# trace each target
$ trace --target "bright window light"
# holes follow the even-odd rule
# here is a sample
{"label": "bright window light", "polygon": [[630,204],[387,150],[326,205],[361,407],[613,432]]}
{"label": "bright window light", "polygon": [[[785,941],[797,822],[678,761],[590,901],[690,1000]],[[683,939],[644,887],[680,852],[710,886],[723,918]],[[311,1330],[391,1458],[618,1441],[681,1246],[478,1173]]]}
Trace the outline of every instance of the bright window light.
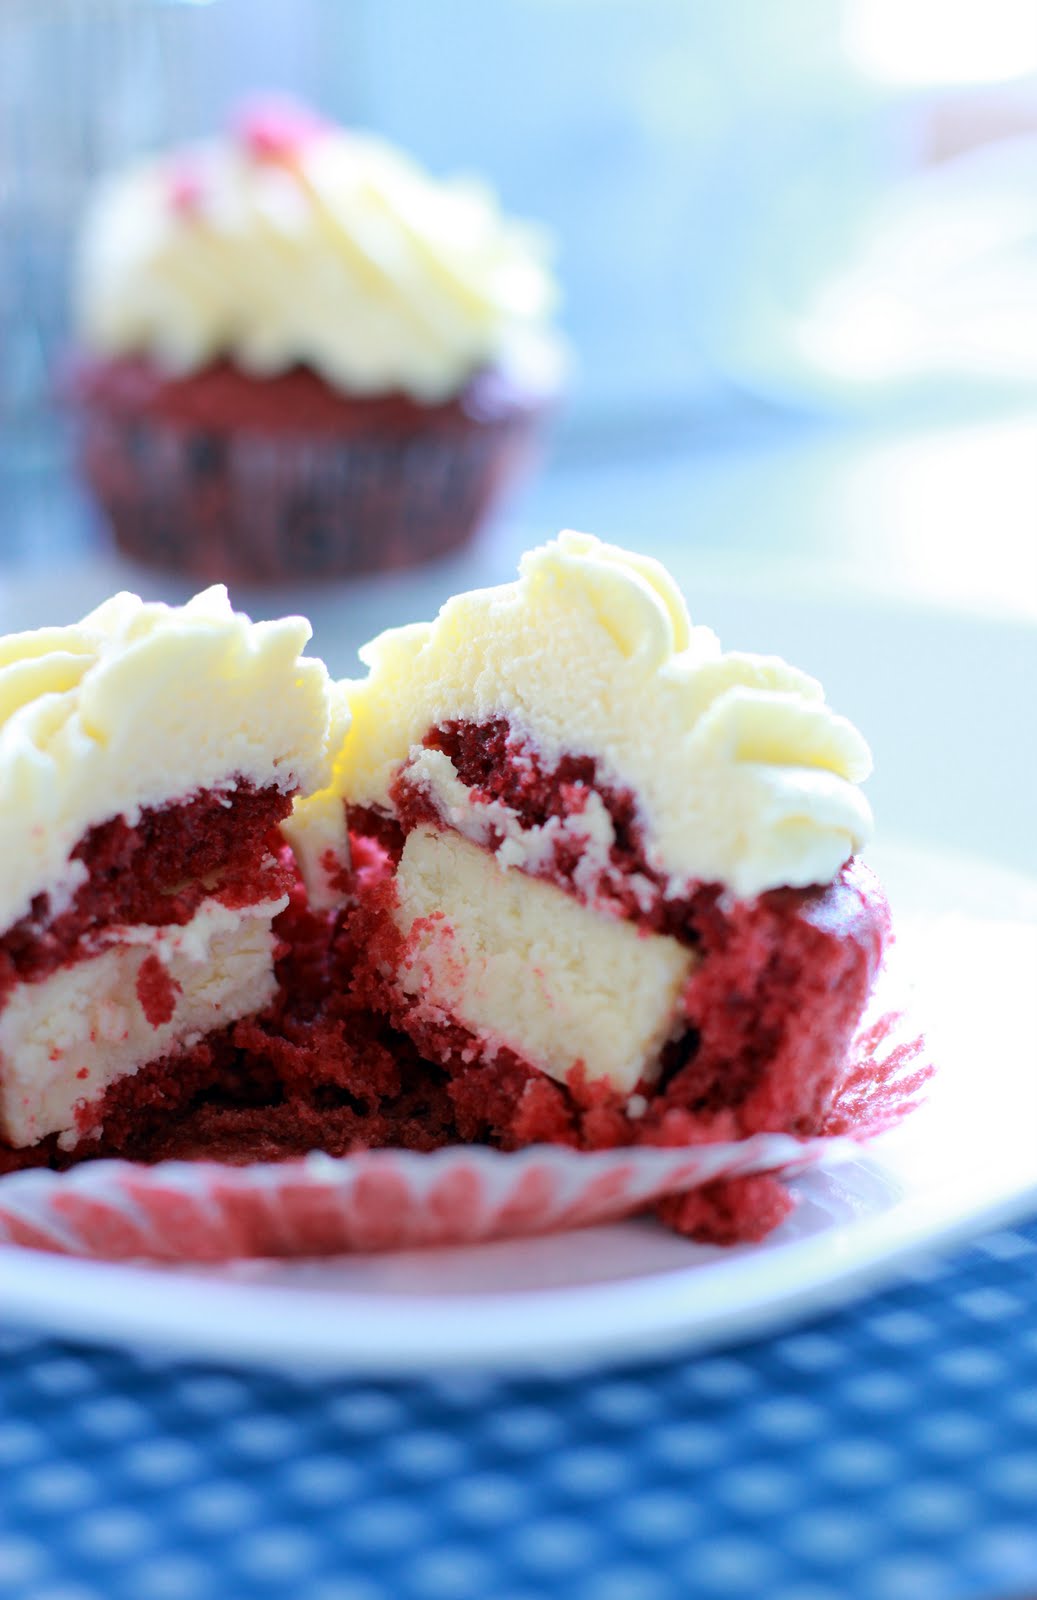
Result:
{"label": "bright window light", "polygon": [[1037,71],[1037,0],[847,0],[845,12],[845,42],[851,58],[871,76],[893,84],[954,84],[999,82],[1023,77]]}

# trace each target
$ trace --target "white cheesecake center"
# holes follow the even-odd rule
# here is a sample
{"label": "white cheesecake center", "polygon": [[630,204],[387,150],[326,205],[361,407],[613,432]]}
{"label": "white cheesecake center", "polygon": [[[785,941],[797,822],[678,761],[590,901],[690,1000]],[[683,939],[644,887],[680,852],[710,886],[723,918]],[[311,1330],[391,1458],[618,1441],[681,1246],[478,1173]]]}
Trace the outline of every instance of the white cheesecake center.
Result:
{"label": "white cheesecake center", "polygon": [[[76,1107],[97,1099],[113,1082],[176,1050],[189,1047],[207,1034],[266,1006],[275,993],[273,920],[288,902],[285,897],[231,909],[214,900],[204,903],[188,924],[174,927],[124,926],[106,931],[102,952],[59,970],[42,982],[22,984],[12,991],[0,1015],[0,1133],[16,1147],[29,1146],[56,1132],[69,1144],[76,1142]],[[141,966],[150,956],[158,959],[170,981],[168,998],[171,1014],[157,1025],[149,1018],[137,988]]]}
{"label": "white cheesecake center", "polygon": [[398,868],[396,922],[409,943],[398,979],[403,992],[418,999],[433,1017],[458,1020],[492,1047],[505,1047],[560,1082],[581,1062],[589,1081],[604,1081],[626,1096],[657,1068],[660,1049],[682,1025],[680,997],[695,960],[693,953],[669,937],[645,933],[631,924],[595,913],[552,884],[503,868],[491,854],[453,833],[420,828],[409,834]]}

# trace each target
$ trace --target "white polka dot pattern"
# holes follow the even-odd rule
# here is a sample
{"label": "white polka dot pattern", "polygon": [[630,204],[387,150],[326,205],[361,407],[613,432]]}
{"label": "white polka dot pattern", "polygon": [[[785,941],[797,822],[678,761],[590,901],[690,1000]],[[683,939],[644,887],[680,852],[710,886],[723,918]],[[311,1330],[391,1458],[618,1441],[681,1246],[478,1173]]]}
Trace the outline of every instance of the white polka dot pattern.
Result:
{"label": "white polka dot pattern", "polygon": [[974,1600],[1037,1590],[1037,1222],[991,1235],[955,1261],[915,1263],[898,1287],[861,1306],[756,1345],[667,1364],[573,1378],[506,1381],[468,1372],[419,1384],[332,1381],[235,1372],[49,1343],[0,1328],[0,1593],[4,1600],[225,1600],[287,1593],[305,1600],[678,1600]]}

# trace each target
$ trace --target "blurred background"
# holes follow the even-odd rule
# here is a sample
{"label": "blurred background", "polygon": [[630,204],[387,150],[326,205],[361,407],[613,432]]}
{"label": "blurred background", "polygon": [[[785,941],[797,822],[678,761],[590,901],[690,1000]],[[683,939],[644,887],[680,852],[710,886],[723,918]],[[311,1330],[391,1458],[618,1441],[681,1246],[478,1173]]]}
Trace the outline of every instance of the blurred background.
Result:
{"label": "blurred background", "polygon": [[[84,196],[97,173],[135,153],[213,131],[244,93],[272,89],[298,94],[338,120],[397,140],[436,175],[475,171],[492,181],[510,212],[542,219],[553,232],[572,367],[568,399],[543,469],[471,552],[409,578],[366,580],[347,594],[257,597],[253,610],[296,602],[316,614],[318,641],[341,671],[372,627],[429,611],[458,583],[505,578],[520,548],[570,524],[662,555],[687,585],[693,613],[742,647],[778,648],[827,676],[832,699],[865,722],[898,705],[897,825],[954,839],[1006,789],[1003,767],[983,792],[974,773],[1014,740],[1030,699],[995,707],[995,685],[1019,687],[1033,666],[1037,591],[1037,9],[1032,0],[458,0],[166,0],[1,0],[0,34],[0,622],[25,627],[92,603],[117,583],[175,598],[175,585],[115,564],[68,468],[68,441],[51,397],[54,363],[68,336],[68,261]],[[998,833],[1005,860],[1033,854],[1032,827],[1022,814]],[[921,756],[905,730],[935,716],[942,742]],[[959,766],[939,766],[950,745],[969,745],[968,785]],[[952,822],[932,821],[928,796],[937,781]]]}

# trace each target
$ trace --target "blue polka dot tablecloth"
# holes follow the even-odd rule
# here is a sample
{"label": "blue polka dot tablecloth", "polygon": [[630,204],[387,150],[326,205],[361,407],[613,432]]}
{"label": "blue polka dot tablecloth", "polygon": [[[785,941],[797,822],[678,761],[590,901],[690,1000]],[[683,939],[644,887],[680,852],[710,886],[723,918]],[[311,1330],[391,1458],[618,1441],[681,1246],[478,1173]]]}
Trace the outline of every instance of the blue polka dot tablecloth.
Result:
{"label": "blue polka dot tablecloth", "polygon": [[707,1355],[567,1379],[496,1379],[470,1374],[413,1383],[330,1380],[236,1371],[41,1341],[23,1333],[0,1332],[0,1595],[5,1600],[230,1600],[284,1595],[296,1600],[609,1600],[945,1600],[1037,1594],[1037,1222],[992,1234],[952,1260],[927,1262],[880,1296],[774,1338]]}

